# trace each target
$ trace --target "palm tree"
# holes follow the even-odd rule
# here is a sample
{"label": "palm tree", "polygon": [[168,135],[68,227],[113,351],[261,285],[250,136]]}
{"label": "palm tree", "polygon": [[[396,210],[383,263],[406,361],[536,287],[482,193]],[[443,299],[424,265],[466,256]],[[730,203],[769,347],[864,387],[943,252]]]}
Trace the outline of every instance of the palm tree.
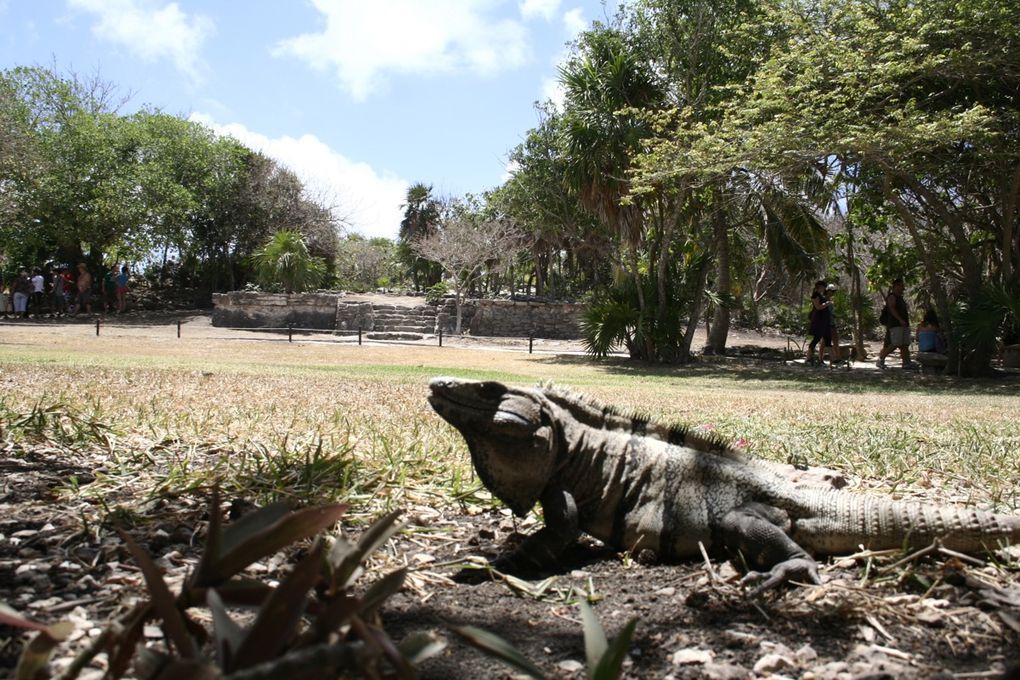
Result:
{"label": "palm tree", "polygon": [[324,261],[311,255],[301,233],[295,230],[280,230],[263,247],[251,257],[260,283],[267,286],[281,285],[287,293],[300,292],[319,285],[325,277],[326,269]]}
{"label": "palm tree", "polygon": [[441,277],[441,272],[435,264],[420,257],[410,245],[416,242],[433,235],[438,227],[441,216],[441,203],[432,194],[432,186],[417,181],[408,188],[405,203],[403,204],[404,216],[400,224],[397,253],[399,258],[411,272],[415,290],[419,290],[437,283]]}
{"label": "palm tree", "polygon": [[[622,112],[629,109],[654,108],[662,99],[652,71],[627,41],[625,32],[597,24],[593,29],[581,35],[578,41],[578,54],[560,68],[560,78],[565,90],[564,136],[567,182],[583,206],[616,233],[625,250],[624,268],[632,279],[637,296],[639,325],[643,325],[647,316],[646,303],[640,270],[640,247],[645,237],[642,200],[638,198],[626,203],[622,200],[630,193],[631,184],[627,176],[633,155],[639,151],[641,142],[650,132],[636,116]],[[650,356],[654,353],[649,345],[646,353]]]}

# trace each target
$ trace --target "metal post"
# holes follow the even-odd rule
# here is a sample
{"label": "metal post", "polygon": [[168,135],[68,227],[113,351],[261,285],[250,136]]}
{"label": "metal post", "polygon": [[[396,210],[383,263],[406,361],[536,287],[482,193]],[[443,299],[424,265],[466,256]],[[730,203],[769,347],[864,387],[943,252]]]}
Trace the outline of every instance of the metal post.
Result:
{"label": "metal post", "polygon": [[358,345],[361,346],[362,344],[362,329],[359,325],[358,332]]}
{"label": "metal post", "polygon": [[99,337],[100,333],[100,321],[98,318],[96,321],[96,336]]}
{"label": "metal post", "polygon": [[438,334],[439,347],[443,347],[443,333],[442,328],[440,328]]}
{"label": "metal post", "polygon": [[533,342],[534,338],[533,331],[529,336],[529,346],[528,353],[531,354],[533,349]]}
{"label": "metal post", "polygon": [[293,323],[289,323],[291,324],[288,324],[288,342],[292,342],[293,332]]}
{"label": "metal post", "polygon": [[177,338],[179,339],[181,336],[181,321],[177,319]]}

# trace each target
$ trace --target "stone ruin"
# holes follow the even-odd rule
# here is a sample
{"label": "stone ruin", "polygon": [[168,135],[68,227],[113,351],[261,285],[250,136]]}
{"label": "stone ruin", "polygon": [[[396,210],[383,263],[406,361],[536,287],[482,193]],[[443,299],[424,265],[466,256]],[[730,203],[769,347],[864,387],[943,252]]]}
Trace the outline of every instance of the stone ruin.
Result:
{"label": "stone ruin", "polygon": [[[285,328],[327,330],[347,334],[361,332],[380,339],[419,339],[429,335],[453,334],[456,323],[456,307],[453,298],[446,298],[438,304],[414,304],[360,300],[338,293],[275,294],[238,291],[213,295],[213,326],[240,328]],[[468,299],[462,305],[462,331],[473,336],[500,337],[530,337],[550,339],[576,339],[582,336],[580,321],[586,306],[574,303],[480,299]]]}

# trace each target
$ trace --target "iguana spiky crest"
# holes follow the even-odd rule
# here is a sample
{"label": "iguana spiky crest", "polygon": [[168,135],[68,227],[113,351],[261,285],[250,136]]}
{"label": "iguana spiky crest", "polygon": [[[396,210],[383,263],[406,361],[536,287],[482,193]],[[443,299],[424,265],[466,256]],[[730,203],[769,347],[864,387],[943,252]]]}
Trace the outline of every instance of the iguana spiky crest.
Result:
{"label": "iguana spiky crest", "polygon": [[708,452],[743,461],[744,455],[722,437],[708,432],[698,433],[685,423],[664,423],[637,411],[623,411],[612,405],[606,405],[591,397],[574,392],[547,381],[539,384],[539,388],[547,398],[568,411],[574,418],[588,426],[605,430],[625,432],[704,452]]}

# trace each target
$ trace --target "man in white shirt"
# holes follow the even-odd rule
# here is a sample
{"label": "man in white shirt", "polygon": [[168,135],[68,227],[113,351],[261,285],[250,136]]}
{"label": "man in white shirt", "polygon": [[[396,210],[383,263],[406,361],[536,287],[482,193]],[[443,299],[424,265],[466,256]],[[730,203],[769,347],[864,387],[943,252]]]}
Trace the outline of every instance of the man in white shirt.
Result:
{"label": "man in white shirt", "polygon": [[31,281],[34,290],[31,295],[30,308],[36,317],[41,316],[44,296],[44,278],[40,269],[35,267]]}

